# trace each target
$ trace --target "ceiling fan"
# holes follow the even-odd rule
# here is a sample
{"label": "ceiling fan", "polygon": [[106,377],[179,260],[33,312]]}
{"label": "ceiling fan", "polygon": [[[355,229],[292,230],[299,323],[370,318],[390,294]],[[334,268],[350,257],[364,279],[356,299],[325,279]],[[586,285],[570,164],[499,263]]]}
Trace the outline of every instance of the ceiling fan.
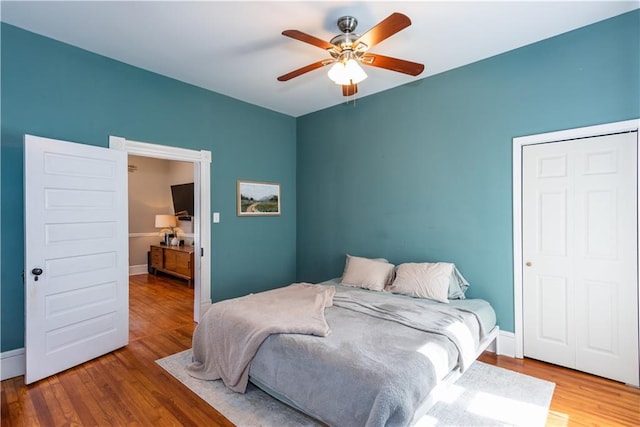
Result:
{"label": "ceiling fan", "polygon": [[353,16],[343,16],[338,19],[337,25],[342,33],[334,37],[328,42],[297,30],[286,30],[281,33],[291,38],[307,43],[325,50],[330,54],[331,58],[319,61],[313,63],[278,77],[277,81],[286,81],[329,64],[333,64],[328,74],[332,81],[342,86],[342,92],[345,97],[357,93],[359,83],[367,77],[364,71],[359,64],[363,64],[416,76],[424,70],[424,65],[413,62],[372,53],[368,52],[370,48],[407,27],[411,25],[411,21],[406,15],[399,13],[393,13],[361,36],[354,33],[358,21]]}

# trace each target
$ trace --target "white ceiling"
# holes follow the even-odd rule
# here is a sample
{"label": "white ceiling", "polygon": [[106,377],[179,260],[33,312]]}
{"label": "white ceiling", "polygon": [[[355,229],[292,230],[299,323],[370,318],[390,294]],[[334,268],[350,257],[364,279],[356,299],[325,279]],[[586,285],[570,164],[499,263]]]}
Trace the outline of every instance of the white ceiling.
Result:
{"label": "white ceiling", "polygon": [[372,67],[364,67],[370,77],[359,85],[358,98],[455,68],[614,16],[640,7],[640,1],[421,1],[376,1],[372,2],[334,1],[287,2],[283,1],[200,1],[196,2],[178,1],[4,1],[0,3],[1,20],[21,28],[151,71],[295,117],[344,102],[340,87],[331,82],[326,75],[327,67],[310,72],[287,82],[277,82],[277,76],[330,56],[321,49],[280,35],[284,29],[296,29],[325,40],[339,33],[335,23],[338,17],[352,14],[359,22],[356,33],[362,34],[393,12],[402,12],[411,18],[412,25],[372,48],[372,52],[425,64],[425,70],[418,78]]}

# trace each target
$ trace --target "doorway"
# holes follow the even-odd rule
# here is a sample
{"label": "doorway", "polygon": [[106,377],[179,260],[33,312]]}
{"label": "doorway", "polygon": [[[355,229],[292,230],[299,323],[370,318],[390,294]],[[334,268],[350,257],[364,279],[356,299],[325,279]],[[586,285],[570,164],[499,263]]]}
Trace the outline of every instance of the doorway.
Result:
{"label": "doorway", "polygon": [[[639,300],[637,269],[638,216],[637,183],[638,185],[637,120],[514,139],[514,293],[516,357],[529,356],[603,376],[638,386],[638,312]],[[629,367],[625,374],[619,373],[616,365]]]}
{"label": "doorway", "polygon": [[109,143],[110,149],[124,151],[132,155],[193,163],[194,173],[194,201],[193,244],[195,249],[194,260],[194,321],[199,322],[201,315],[208,309],[211,304],[210,271],[210,226],[209,222],[210,214],[210,174],[211,152],[203,150],[199,151],[128,140],[122,137],[110,136]]}
{"label": "doorway", "polygon": [[[193,222],[198,220],[194,210],[194,166],[192,162],[187,162],[132,155],[128,155],[128,209],[129,275],[130,339],[134,340],[139,335],[141,327],[149,324],[154,318],[139,319],[142,314],[155,315],[139,308],[141,304],[134,301],[134,295],[154,296],[153,291],[162,289],[168,283],[188,289],[183,295],[190,307],[190,317],[193,317],[195,298],[193,288],[194,276],[196,272],[193,261],[195,253],[193,227]],[[176,233],[176,242],[169,241],[170,231]],[[140,288],[150,288],[145,295]],[[167,277],[174,278],[170,283],[163,279]]]}

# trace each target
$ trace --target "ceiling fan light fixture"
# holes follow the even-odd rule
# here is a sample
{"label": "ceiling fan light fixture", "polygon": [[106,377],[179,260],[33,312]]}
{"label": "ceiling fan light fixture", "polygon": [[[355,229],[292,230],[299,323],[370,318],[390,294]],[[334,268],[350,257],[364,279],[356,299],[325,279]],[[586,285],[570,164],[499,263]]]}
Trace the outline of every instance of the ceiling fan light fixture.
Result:
{"label": "ceiling fan light fixture", "polygon": [[345,62],[341,61],[336,62],[330,69],[327,76],[338,85],[344,85],[357,84],[367,78],[367,74],[365,72],[355,59],[351,58]]}

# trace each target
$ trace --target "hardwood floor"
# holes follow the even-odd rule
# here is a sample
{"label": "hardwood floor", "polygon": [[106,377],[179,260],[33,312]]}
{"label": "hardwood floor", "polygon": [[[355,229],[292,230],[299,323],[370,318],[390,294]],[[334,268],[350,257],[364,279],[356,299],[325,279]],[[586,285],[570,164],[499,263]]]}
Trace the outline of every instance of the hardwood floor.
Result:
{"label": "hardwood floor", "polygon": [[155,360],[189,348],[194,327],[193,316],[193,289],[189,289],[184,281],[161,276],[141,275],[130,277],[130,342],[126,347],[26,387],[22,376],[1,382],[1,426],[117,426],[132,425],[151,426],[233,426],[229,421],[158,366]]}
{"label": "hardwood floor", "polygon": [[484,362],[556,383],[546,426],[640,426],[640,390],[614,381],[531,359],[517,359],[505,356],[497,356],[493,353],[486,352],[478,359]]}
{"label": "hardwood floor", "polygon": [[[116,426],[127,425],[156,426],[233,426],[229,421],[158,366],[154,361],[165,356],[190,348],[193,329],[193,290],[186,287],[186,282],[162,276],[141,275],[130,277],[130,341],[129,346],[26,387],[21,376],[1,382],[1,426]],[[486,353],[479,358],[484,362],[554,382],[556,386],[547,422],[547,426],[640,426],[640,390],[611,381],[529,359],[522,360]]]}

